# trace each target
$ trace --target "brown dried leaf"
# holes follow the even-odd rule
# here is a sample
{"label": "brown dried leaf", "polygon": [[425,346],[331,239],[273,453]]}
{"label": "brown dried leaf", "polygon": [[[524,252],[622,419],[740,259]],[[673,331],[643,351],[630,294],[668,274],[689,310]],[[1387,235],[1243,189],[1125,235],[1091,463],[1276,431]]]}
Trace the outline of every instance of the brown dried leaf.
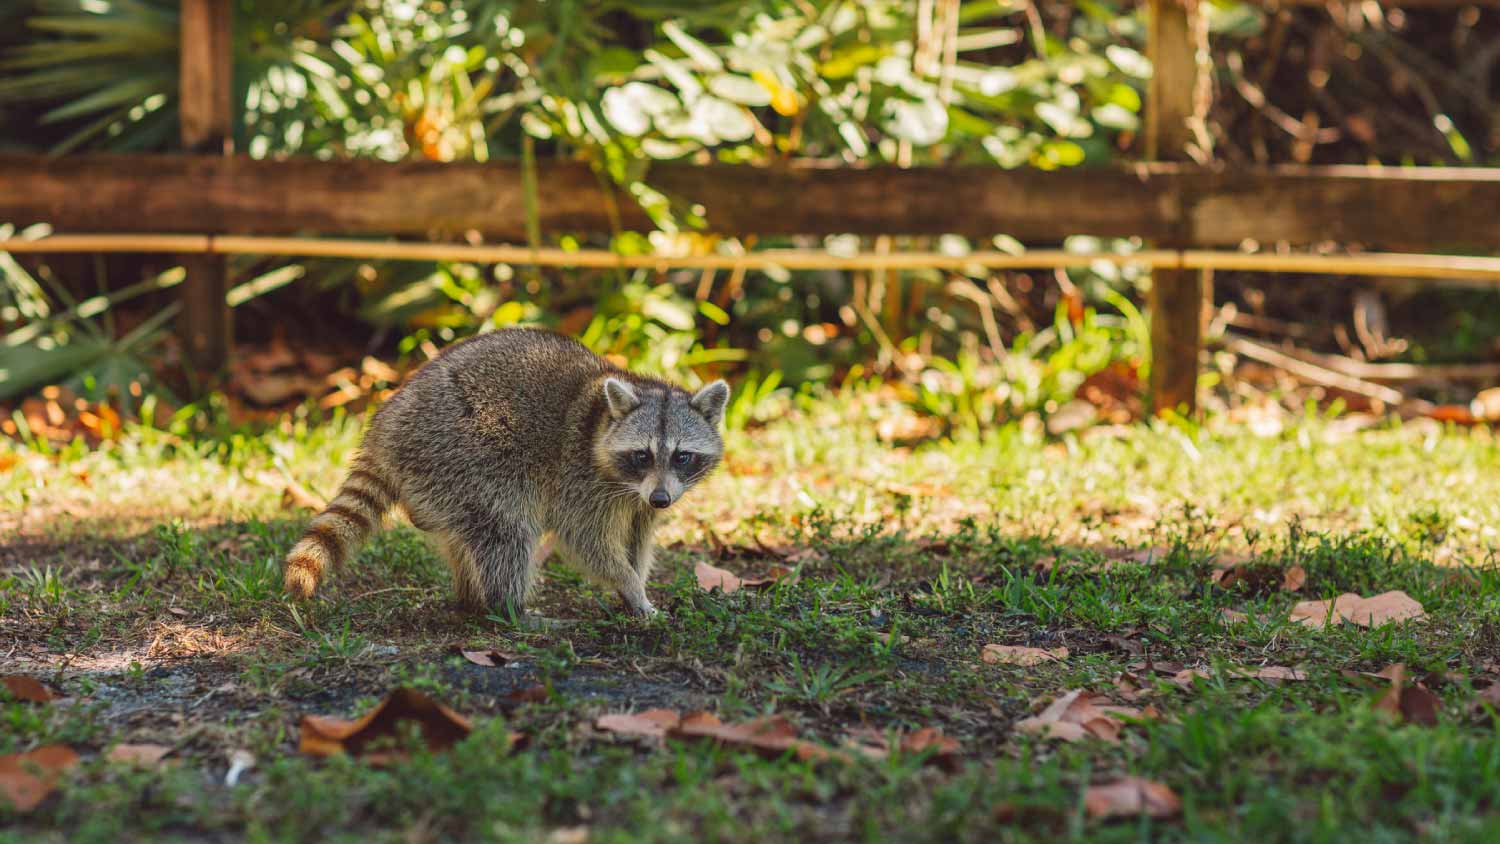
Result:
{"label": "brown dried leaf", "polygon": [[471,732],[472,726],[469,720],[421,692],[407,688],[398,688],[370,712],[355,720],[309,715],[302,718],[299,751],[307,755],[323,757],[344,753],[364,759],[372,764],[380,764],[400,758],[403,753],[377,747],[377,743],[388,742],[396,736],[402,724],[414,724],[431,751],[445,750],[464,738]]}
{"label": "brown dried leaf", "polygon": [[823,760],[833,758],[847,758],[840,754],[798,737],[794,728],[784,716],[776,715],[737,724],[725,724],[716,717],[706,713],[694,713],[684,717],[679,725],[666,729],[669,737],[687,740],[708,740],[724,746],[747,748],[774,757],[790,752],[802,760]]}
{"label": "brown dried leaf", "polygon": [[1227,608],[1221,609],[1221,619],[1226,624],[1234,624],[1247,622],[1250,619],[1247,613]]}
{"label": "brown dried leaf", "polygon": [[1091,736],[1110,743],[1116,743],[1124,724],[1114,716],[1143,717],[1142,710],[1105,704],[1105,698],[1076,688],[1056,699],[1039,715],[1018,721],[1015,726],[1018,731],[1071,742]]}
{"label": "brown dried leaf", "polygon": [[78,763],[79,757],[72,749],[62,745],[47,745],[28,752],[0,756],[0,800],[8,803],[13,811],[24,813],[36,808],[55,788],[63,773]]}
{"label": "brown dried leaf", "polygon": [[1373,704],[1376,710],[1389,713],[1398,720],[1428,726],[1437,725],[1442,699],[1419,683],[1409,684],[1405,664],[1396,663],[1376,674],[1389,680],[1391,685],[1387,692]]}
{"label": "brown dried leaf", "polygon": [[1241,586],[1253,592],[1267,592],[1277,588],[1283,591],[1299,591],[1306,581],[1306,571],[1301,566],[1281,567],[1271,563],[1254,561],[1249,559],[1237,559],[1225,565],[1218,566],[1210,575],[1210,581],[1226,589]]}
{"label": "brown dried leaf", "polygon": [[1281,590],[1291,592],[1299,591],[1306,582],[1307,574],[1304,568],[1300,566],[1294,565],[1285,570],[1282,579]]}
{"label": "brown dried leaf", "polygon": [[1348,621],[1366,627],[1375,627],[1391,622],[1425,618],[1425,611],[1421,604],[1401,590],[1394,590],[1360,600],[1357,605],[1344,614]]}
{"label": "brown dried leaf", "polygon": [[1184,688],[1191,688],[1198,679],[1209,679],[1212,675],[1203,669],[1189,668],[1180,671],[1173,675],[1172,682]]}
{"label": "brown dried leaf", "polygon": [[542,685],[532,685],[511,691],[505,697],[506,701],[513,704],[534,703],[544,702],[549,699],[550,695],[546,687]]}
{"label": "brown dried leaf", "polygon": [[466,661],[485,667],[501,667],[520,658],[516,655],[492,649],[480,650],[469,650],[460,648],[459,652]]}
{"label": "brown dried leaf", "polygon": [[1306,673],[1293,668],[1281,666],[1263,666],[1251,671],[1244,672],[1242,676],[1271,681],[1303,681],[1307,679]]}
{"label": "brown dried leaf", "polygon": [[700,588],[707,592],[717,588],[728,594],[735,592],[742,588],[750,588],[768,585],[793,576],[796,570],[780,564],[771,566],[766,577],[758,578],[742,578],[728,571],[700,561],[695,566],[695,572]]}
{"label": "brown dried leaf", "polygon": [[727,595],[737,591],[742,587],[742,580],[732,573],[700,561],[695,566],[695,572],[700,588],[707,592],[717,588]]}
{"label": "brown dried leaf", "polygon": [[40,681],[25,675],[6,675],[0,678],[0,683],[9,695],[19,701],[32,702],[48,702],[61,697]]}
{"label": "brown dried leaf", "polygon": [[994,644],[985,644],[981,654],[982,661],[989,664],[1010,664],[1028,667],[1052,661],[1060,661],[1069,657],[1069,650],[1065,647],[1050,649]]}
{"label": "brown dried leaf", "polygon": [[595,721],[595,727],[600,730],[630,736],[641,736],[659,739],[664,737],[668,730],[679,725],[683,719],[676,711],[665,709],[651,709],[638,713],[619,713],[603,715]]}
{"label": "brown dried leaf", "polygon": [[111,749],[106,758],[113,761],[126,763],[149,767],[157,764],[174,749],[169,746],[150,744],[120,744]]}
{"label": "brown dried leaf", "polygon": [[925,726],[902,737],[899,746],[903,753],[920,753],[932,751],[932,755],[928,757],[928,762],[950,770],[955,769],[959,763],[958,755],[962,745],[955,739],[944,735],[939,729]]}
{"label": "brown dried leaf", "polygon": [[1363,598],[1353,593],[1343,593],[1332,601],[1306,601],[1295,604],[1289,619],[1320,630],[1327,623],[1337,624],[1348,622],[1367,627],[1375,627],[1391,622],[1425,618],[1425,612],[1421,604],[1400,590],[1393,590],[1367,598]]}
{"label": "brown dried leaf", "polygon": [[1163,784],[1136,777],[1125,777],[1112,782],[1088,787],[1084,796],[1085,807],[1090,817],[1099,820],[1121,817],[1135,817],[1144,814],[1153,818],[1167,818],[1174,817],[1181,812],[1181,801],[1172,789]]}

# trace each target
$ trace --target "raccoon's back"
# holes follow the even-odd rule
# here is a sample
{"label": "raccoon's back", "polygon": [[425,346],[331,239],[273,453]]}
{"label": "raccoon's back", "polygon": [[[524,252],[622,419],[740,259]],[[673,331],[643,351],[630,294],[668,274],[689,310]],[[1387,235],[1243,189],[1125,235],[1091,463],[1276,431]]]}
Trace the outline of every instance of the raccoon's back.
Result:
{"label": "raccoon's back", "polygon": [[451,346],[412,377],[376,419],[380,434],[394,445],[408,443],[418,432],[425,445],[444,447],[470,446],[489,450],[490,457],[524,457],[527,463],[544,462],[547,455],[569,447],[584,431],[578,430],[580,420],[591,415],[585,406],[595,403],[595,385],[602,375],[619,371],[575,340],[556,333],[532,329],[507,329],[479,335]]}

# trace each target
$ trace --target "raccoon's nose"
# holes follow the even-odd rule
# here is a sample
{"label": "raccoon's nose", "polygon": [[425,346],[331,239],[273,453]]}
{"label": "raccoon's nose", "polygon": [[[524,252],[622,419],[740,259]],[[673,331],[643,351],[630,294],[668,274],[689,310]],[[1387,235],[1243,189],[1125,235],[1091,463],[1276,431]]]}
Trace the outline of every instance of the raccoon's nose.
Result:
{"label": "raccoon's nose", "polygon": [[672,497],[663,489],[656,489],[649,495],[649,502],[655,509],[666,509],[672,502]]}

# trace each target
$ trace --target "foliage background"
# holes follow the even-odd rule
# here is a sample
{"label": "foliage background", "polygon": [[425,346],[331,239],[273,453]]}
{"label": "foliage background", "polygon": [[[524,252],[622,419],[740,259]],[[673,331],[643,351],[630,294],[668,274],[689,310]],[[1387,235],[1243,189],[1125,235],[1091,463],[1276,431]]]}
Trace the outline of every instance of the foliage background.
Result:
{"label": "foliage background", "polygon": [[[350,156],[397,160],[582,159],[639,200],[657,228],[590,241],[568,232],[535,232],[533,240],[637,252],[732,251],[779,245],[820,246],[831,251],[920,248],[951,252],[1048,246],[1129,251],[1140,244],[1072,238],[1062,244],[976,243],[961,238],[726,241],[695,235],[695,214],[652,190],[650,164],[667,159],[763,164],[794,157],[860,164],[976,163],[1046,169],[1100,165],[1137,154],[1141,99],[1151,66],[1143,55],[1144,4],[1106,0],[1070,3],[1017,0],[772,0],[688,3],[665,0],[238,0],[235,7],[236,148],[255,157]],[[1103,265],[1062,274],[779,272],[728,274],[523,270],[505,265],[236,259],[234,302],[250,368],[237,371],[238,394],[263,404],[329,389],[309,381],[253,383],[267,371],[298,366],[322,377],[310,354],[352,361],[365,351],[407,360],[470,333],[516,324],[549,324],[640,367],[692,380],[721,372],[746,376],[752,402],[789,389],[878,376],[898,385],[903,401],[950,424],[977,428],[1023,414],[1055,415],[1088,383],[1104,393],[1103,415],[1131,416],[1149,360],[1140,303],[1147,276]],[[1198,116],[1193,157],[1238,165],[1295,161],[1438,165],[1494,163],[1500,135],[1494,92],[1494,21],[1478,12],[1383,12],[1369,5],[1266,13],[1256,3],[1204,2],[1214,107]],[[164,152],[176,146],[177,3],[166,0],[25,0],[0,11],[0,150]],[[139,258],[0,261],[4,281],[0,398],[19,399],[56,380],[79,394],[131,396],[145,380],[194,395],[204,385],[178,369],[167,329],[173,269]],[[1417,360],[1488,357],[1495,331],[1483,315],[1491,294],[1395,291],[1385,295],[1423,307],[1394,309],[1393,332],[1427,330],[1411,342],[1355,350],[1362,356]],[[1268,318],[1353,320],[1348,296],[1278,287],[1270,303],[1258,280],[1226,277],[1218,296]],[[285,338],[316,336],[325,348],[298,349],[285,367]],[[1335,330],[1317,341],[1350,350]],[[1401,325],[1408,313],[1425,314],[1427,325]]]}

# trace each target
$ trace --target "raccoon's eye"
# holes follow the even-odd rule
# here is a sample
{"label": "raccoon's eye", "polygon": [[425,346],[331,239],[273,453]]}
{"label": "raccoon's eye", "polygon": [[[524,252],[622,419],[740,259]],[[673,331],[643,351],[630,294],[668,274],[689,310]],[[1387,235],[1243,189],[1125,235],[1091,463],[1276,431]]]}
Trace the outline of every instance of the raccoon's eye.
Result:
{"label": "raccoon's eye", "polygon": [[636,467],[643,468],[651,464],[651,451],[642,449],[634,451],[630,453],[630,462]]}
{"label": "raccoon's eye", "polygon": [[684,471],[692,469],[698,463],[699,455],[693,452],[683,451],[678,451],[673,455],[672,460],[673,468]]}

